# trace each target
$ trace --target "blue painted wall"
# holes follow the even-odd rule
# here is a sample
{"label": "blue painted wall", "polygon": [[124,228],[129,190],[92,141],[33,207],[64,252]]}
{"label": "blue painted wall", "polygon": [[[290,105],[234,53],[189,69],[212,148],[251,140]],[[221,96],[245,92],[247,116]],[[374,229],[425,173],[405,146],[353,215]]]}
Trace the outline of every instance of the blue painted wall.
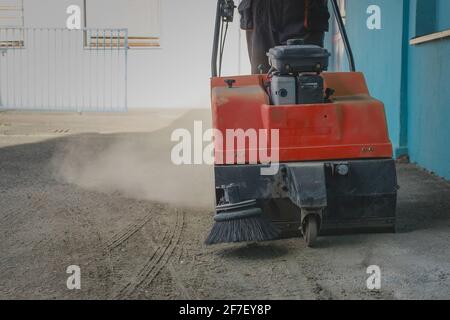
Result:
{"label": "blue painted wall", "polygon": [[[409,45],[409,40],[415,37],[450,29],[450,0],[346,0],[346,6],[348,31],[356,59],[357,69],[365,73],[372,95],[385,103],[391,139],[397,156],[408,154],[413,162],[443,177],[450,179],[450,59],[450,38],[413,46]],[[366,25],[368,15],[366,11],[370,5],[379,5],[382,11],[382,30],[369,30]]]}
{"label": "blue painted wall", "polygon": [[[450,39],[445,39],[409,47],[408,92],[408,141],[410,157],[412,161],[429,170],[434,172],[440,176],[450,179],[450,88],[449,82],[450,72]],[[436,22],[433,32],[450,29],[450,0],[437,0],[436,5]],[[421,1],[430,4],[431,0],[411,0],[410,7],[410,39],[420,35],[420,26],[417,25],[421,18],[422,11],[420,9]]]}
{"label": "blue painted wall", "polygon": [[436,31],[442,31],[448,29],[450,29],[450,0],[438,0],[436,5],[437,6],[436,11],[437,9],[436,22]]}
{"label": "blue painted wall", "polygon": [[[399,93],[402,89],[402,67],[403,27],[403,0],[346,0],[346,7],[347,20],[346,25],[349,37],[354,52],[357,70],[364,72],[372,95],[385,103],[390,135],[396,153],[398,156],[406,146],[402,145],[401,136],[401,118],[402,98]],[[371,5],[377,5],[381,8],[382,20],[382,30],[369,30],[367,26],[367,8]]]}

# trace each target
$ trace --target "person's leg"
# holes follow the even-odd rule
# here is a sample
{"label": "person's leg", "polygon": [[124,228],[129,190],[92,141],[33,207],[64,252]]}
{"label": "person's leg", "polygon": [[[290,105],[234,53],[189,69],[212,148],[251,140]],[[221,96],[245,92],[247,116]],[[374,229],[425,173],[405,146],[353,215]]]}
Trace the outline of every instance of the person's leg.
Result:
{"label": "person's leg", "polygon": [[268,60],[267,53],[271,48],[277,45],[272,28],[271,17],[271,0],[254,0],[252,8],[253,14],[253,20],[254,30],[247,34],[249,44],[249,52],[252,69],[253,74],[265,73],[269,71],[270,67]]}
{"label": "person's leg", "polygon": [[256,31],[252,33],[252,40],[251,38],[252,45],[251,58],[252,74],[266,73],[269,71],[270,67],[267,54],[270,49],[274,46],[272,42],[268,38],[266,33]]}

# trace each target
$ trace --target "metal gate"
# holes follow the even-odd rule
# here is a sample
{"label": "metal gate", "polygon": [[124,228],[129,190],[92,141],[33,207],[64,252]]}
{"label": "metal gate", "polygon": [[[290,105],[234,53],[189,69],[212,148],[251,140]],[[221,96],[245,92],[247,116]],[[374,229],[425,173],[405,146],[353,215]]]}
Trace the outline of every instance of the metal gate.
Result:
{"label": "metal gate", "polygon": [[76,30],[48,28],[0,28],[0,109],[85,112],[89,111],[102,112],[127,111],[127,67],[128,33],[127,29],[88,29]]}

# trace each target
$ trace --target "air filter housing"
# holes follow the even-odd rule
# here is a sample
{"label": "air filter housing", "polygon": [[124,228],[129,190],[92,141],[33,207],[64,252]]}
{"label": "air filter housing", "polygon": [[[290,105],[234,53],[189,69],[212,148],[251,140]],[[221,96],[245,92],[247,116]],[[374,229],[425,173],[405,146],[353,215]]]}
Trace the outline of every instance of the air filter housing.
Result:
{"label": "air filter housing", "polygon": [[274,68],[281,74],[296,74],[308,72],[313,72],[320,73],[328,68],[330,53],[325,49],[315,45],[287,44],[289,45],[280,46],[270,49],[268,56],[270,65]]}

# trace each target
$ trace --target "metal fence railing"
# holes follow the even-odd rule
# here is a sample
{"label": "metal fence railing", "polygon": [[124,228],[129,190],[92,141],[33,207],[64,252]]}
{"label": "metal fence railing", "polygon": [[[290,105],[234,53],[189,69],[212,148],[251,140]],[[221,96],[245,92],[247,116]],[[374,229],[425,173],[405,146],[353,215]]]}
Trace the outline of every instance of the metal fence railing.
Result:
{"label": "metal fence railing", "polygon": [[75,30],[52,28],[0,28],[0,109],[34,110],[53,111],[74,111],[78,112],[93,111],[125,111],[127,107],[127,69],[128,31],[124,29],[89,29]]}

